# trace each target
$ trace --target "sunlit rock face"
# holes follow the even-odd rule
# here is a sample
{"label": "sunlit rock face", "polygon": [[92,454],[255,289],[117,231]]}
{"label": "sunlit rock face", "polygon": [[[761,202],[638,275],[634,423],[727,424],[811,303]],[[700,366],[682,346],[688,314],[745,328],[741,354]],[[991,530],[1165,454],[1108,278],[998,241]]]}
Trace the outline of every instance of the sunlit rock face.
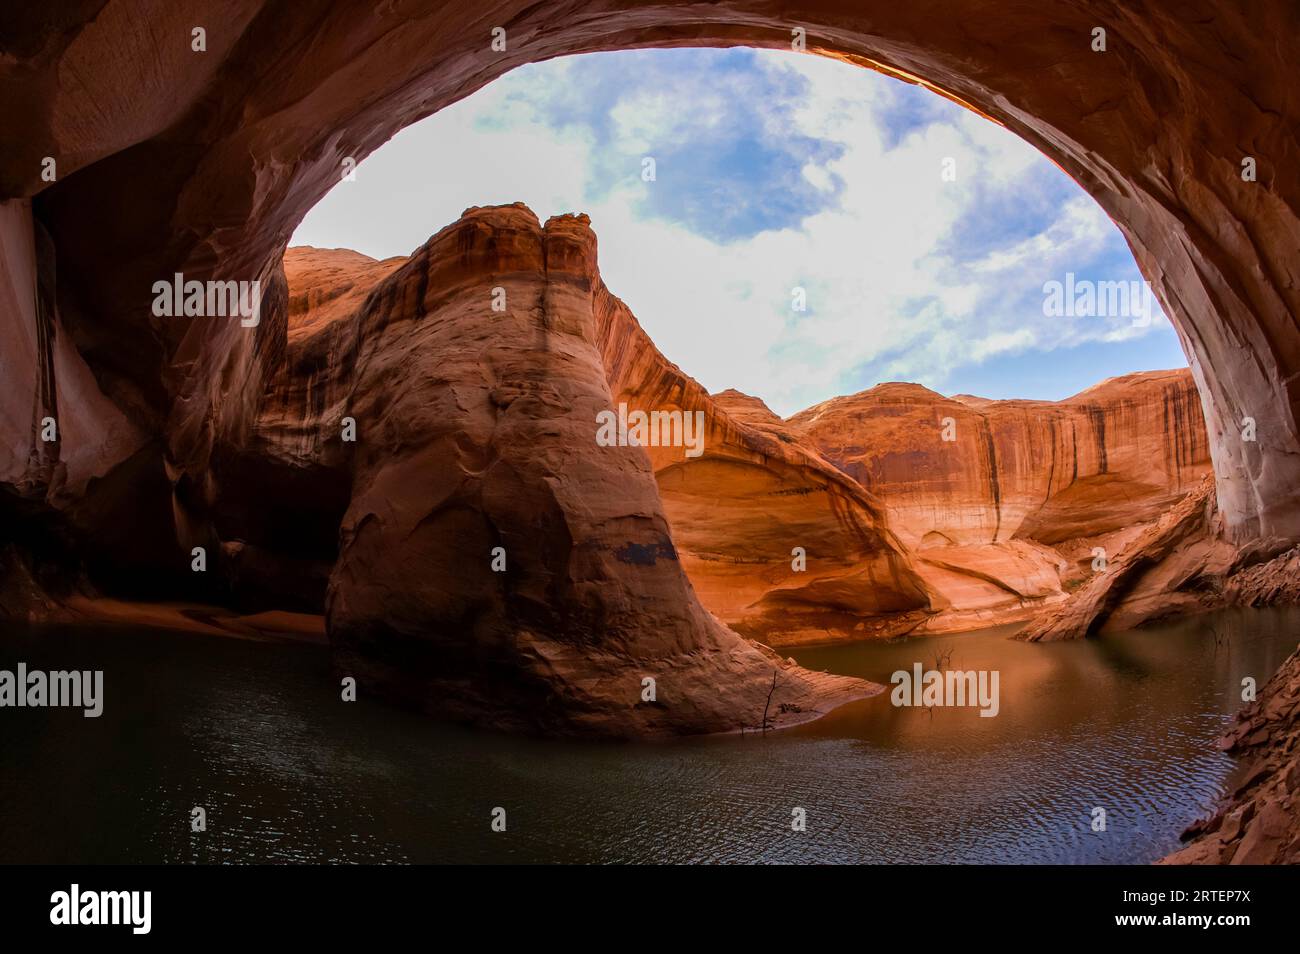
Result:
{"label": "sunlit rock face", "polygon": [[1127,629],[1164,616],[1210,609],[1222,605],[1222,578],[1234,568],[1237,550],[1222,537],[1213,498],[1213,482],[1207,475],[1199,486],[1156,520],[1136,528],[1137,532],[1106,558],[1064,602],[1039,617],[1019,635],[1033,642],[1080,638],[1107,629]]}
{"label": "sunlit rock face", "polygon": [[681,411],[702,423],[699,448],[652,446],[647,448],[677,551],[705,607],[741,632],[774,645],[895,634],[914,628],[932,607],[934,595],[922,580],[908,550],[891,531],[881,503],[787,428],[759,401],[731,391],[715,399],[660,352],[625,305],[603,289],[597,300],[598,337],[614,403],[633,409]]}
{"label": "sunlit rock face", "polygon": [[1028,540],[1051,545],[1079,537],[1100,535],[1154,519],[1194,487],[1211,468],[1206,430],[1192,376],[1186,371],[1142,372],[1105,381],[1065,401],[992,401],[966,396],[947,398],[916,384],[885,384],[852,396],[835,398],[792,416],[787,427],[807,438],[821,454],[883,500],[893,529],[906,544],[922,549]]}
{"label": "sunlit rock face", "polygon": [[1197,486],[1210,467],[1205,425],[1189,371],[1147,372],[1108,380],[1064,401],[993,401],[967,396],[947,398],[916,384],[885,384],[851,396],[835,398],[792,416],[784,425],[880,500],[890,527],[915,553],[920,574],[946,605],[940,617],[924,623],[926,632],[948,631],[1022,620],[1065,597],[1064,585],[1089,575],[1095,547],[1112,548],[1157,518]]}

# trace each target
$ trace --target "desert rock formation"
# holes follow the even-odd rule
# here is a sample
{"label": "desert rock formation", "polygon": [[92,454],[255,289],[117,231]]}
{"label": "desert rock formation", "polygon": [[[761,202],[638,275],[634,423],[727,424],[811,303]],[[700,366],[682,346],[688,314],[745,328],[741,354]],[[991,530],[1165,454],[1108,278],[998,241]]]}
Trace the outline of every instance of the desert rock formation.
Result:
{"label": "desert rock formation", "polygon": [[[570,220],[591,294],[589,309],[611,406],[697,416],[702,423],[697,457],[684,446],[645,446],[672,539],[641,544],[641,551],[674,553],[706,610],[743,634],[775,646],[920,632],[949,632],[1026,619],[1065,598],[1064,587],[1090,576],[1091,545],[1132,536],[1188,492],[1209,467],[1204,429],[1189,372],[1155,372],[1114,379],[1063,402],[951,400],[914,385],[887,385],[823,404],[783,421],[757,399],[732,391],[711,396],[658,350],[627,307],[601,284],[594,259],[595,237],[581,218]],[[260,609],[253,584],[277,579],[276,590],[304,596],[293,608],[305,608],[322,588],[337,555],[321,537],[308,552],[264,552],[274,539],[315,539],[310,527],[338,523],[344,510],[345,444],[324,440],[336,423],[391,390],[397,374],[357,379],[358,351],[390,347],[397,353],[456,354],[453,338],[391,347],[376,343],[389,324],[360,316],[371,294],[408,259],[374,262],[353,252],[293,249],[285,259],[290,285],[288,369],[269,392],[248,440],[238,452],[221,444],[214,468],[219,484],[247,484],[260,467],[275,466],[285,493],[223,510],[257,515],[240,527],[228,520],[217,528],[224,546],[236,592]],[[516,241],[512,216],[531,216],[524,209],[478,210],[455,228],[483,230],[498,251]],[[423,287],[400,296],[409,311],[412,295],[446,296],[466,279],[438,264]],[[940,422],[952,414],[958,441],[943,441]],[[544,313],[569,316],[574,301],[564,298]],[[531,261],[523,271],[535,283],[541,265]],[[403,442],[385,433],[377,447]],[[499,283],[509,301],[517,290]]]}
{"label": "desert rock formation", "polygon": [[946,398],[917,384],[885,384],[851,396],[835,398],[794,415],[784,424],[883,503],[889,525],[915,554],[918,570],[939,597],[940,616],[926,621],[920,631],[943,632],[1023,620],[1066,598],[1066,589],[1091,577],[1095,547],[1112,551],[1195,489],[1210,467],[1208,442],[1194,383],[1188,371],[1144,372],[1105,381],[1061,402]]}
{"label": "desert rock formation", "polygon": [[1025,538],[1050,545],[1081,536],[1102,534],[1153,520],[1197,485],[1210,466],[1208,442],[1194,382],[1187,370],[1142,373],[1107,380],[1063,401],[986,400],[967,397],[947,398],[916,384],[885,384],[851,396],[835,398],[794,415],[787,423],[792,430],[808,437],[827,459],[887,502],[892,528],[911,547],[981,545]]}
{"label": "desert rock formation", "polygon": [[637,408],[697,413],[705,424],[702,454],[690,457],[684,447],[647,447],[677,551],[704,606],[739,631],[773,645],[897,634],[914,628],[932,610],[936,597],[921,577],[909,551],[892,532],[882,502],[785,427],[760,401],[733,392],[714,398],[662,354],[623,303],[602,289],[597,307],[600,344],[614,402]]}
{"label": "desert rock formation", "polygon": [[1235,549],[1224,541],[1214,525],[1213,482],[1208,475],[1198,488],[1157,520],[1139,529],[1138,534],[1086,580],[1067,600],[1033,622],[1020,637],[1033,642],[1077,638],[1105,629],[1126,629],[1160,616],[1213,608],[1221,604],[1212,588],[1197,585],[1224,575],[1234,562]]}
{"label": "desert rock formation", "polygon": [[[405,261],[371,262],[346,251],[294,250],[289,255],[290,341],[285,369],[273,382],[253,432],[256,456],[280,468],[347,476],[350,489],[326,599],[327,628],[345,671],[360,674],[362,685],[441,715],[516,730],[638,737],[747,728],[791,724],[874,689],[858,680],[808,673],[737,636],[701,607],[678,558],[646,448],[596,444],[596,413],[614,404],[601,347],[606,321],[623,306],[604,289],[596,269],[596,243],[585,217],[554,217],[543,227],[526,207],[470,209]],[[255,489],[231,482],[221,509],[241,510],[240,497]],[[281,500],[304,524],[317,507]],[[349,417],[358,429],[355,442],[343,441],[341,426]],[[643,699],[647,677],[654,680],[654,699]]]}

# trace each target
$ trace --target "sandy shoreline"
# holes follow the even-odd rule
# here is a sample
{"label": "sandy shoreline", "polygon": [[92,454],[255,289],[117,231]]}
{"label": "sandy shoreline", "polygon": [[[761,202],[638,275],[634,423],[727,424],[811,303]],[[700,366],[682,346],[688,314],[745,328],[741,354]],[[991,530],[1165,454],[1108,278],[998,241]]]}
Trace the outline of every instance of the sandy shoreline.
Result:
{"label": "sandy shoreline", "polygon": [[30,622],[38,624],[80,623],[119,626],[134,626],[260,641],[286,641],[328,645],[323,616],[283,611],[271,611],[253,614],[241,614],[223,607],[187,602],[142,603],[103,598],[91,598],[76,596],[62,603],[56,610],[31,618]]}

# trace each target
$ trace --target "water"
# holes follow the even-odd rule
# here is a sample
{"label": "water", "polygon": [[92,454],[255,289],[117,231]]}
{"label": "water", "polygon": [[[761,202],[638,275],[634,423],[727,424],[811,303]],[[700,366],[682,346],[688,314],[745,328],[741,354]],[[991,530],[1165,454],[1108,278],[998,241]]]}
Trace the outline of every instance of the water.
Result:
{"label": "water", "polygon": [[[995,631],[890,644],[859,644],[794,651],[802,665],[887,681],[890,673],[951,648],[951,668],[1000,670],[1001,714],[981,719],[975,709],[896,710],[885,695],[846,707],[819,723],[765,737],[698,739],[651,745],[558,743],[467,731],[372,702],[342,703],[325,648],[147,631],[119,632],[100,628],[12,629],[0,635],[0,667],[104,669],[106,705],[101,719],[84,719],[79,710],[0,709],[0,862],[1149,862],[1178,847],[1178,833],[1213,804],[1233,763],[1211,745],[1239,703],[1243,677],[1263,683],[1295,646],[1300,611],[1234,611],[1083,643],[1022,645]],[[206,808],[207,832],[189,831],[193,806]],[[491,810],[507,809],[507,832],[490,831]],[[1107,832],[1091,831],[1093,807],[1107,809]],[[807,811],[807,832],[790,830],[795,806]]]}

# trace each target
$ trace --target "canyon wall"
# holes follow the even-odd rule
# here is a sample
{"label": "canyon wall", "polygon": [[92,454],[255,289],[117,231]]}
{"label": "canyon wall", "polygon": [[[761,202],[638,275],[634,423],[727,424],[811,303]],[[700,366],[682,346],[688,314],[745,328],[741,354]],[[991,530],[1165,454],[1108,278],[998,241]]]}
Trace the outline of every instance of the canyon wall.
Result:
{"label": "canyon wall", "polygon": [[819,455],[810,443],[733,408],[727,398],[715,399],[660,352],[625,305],[602,287],[597,294],[598,335],[613,400],[634,409],[684,412],[703,420],[702,453],[690,457],[688,447],[646,447],[683,565],[705,607],[739,631],[774,645],[895,635],[915,628],[932,610],[936,596],[921,577],[909,549],[895,536],[885,515],[885,503]]}
{"label": "canyon wall", "polygon": [[993,401],[967,396],[947,398],[916,384],[885,384],[851,396],[834,398],[792,416],[788,428],[808,438],[828,460],[887,502],[891,526],[904,542],[916,548],[999,543],[1021,538],[1051,545],[1082,536],[1096,536],[1153,520],[1199,483],[1211,466],[1206,427],[1190,371],[1144,372],[1107,380],[1059,402],[1016,400]]}
{"label": "canyon wall", "polygon": [[[732,391],[711,395],[660,352],[626,306],[604,287],[591,263],[593,329],[613,409],[685,415],[694,427],[672,446],[643,437],[676,556],[704,608],[738,632],[774,646],[925,632],[949,632],[1030,619],[1054,606],[1093,576],[1094,546],[1120,549],[1202,482],[1209,465],[1206,437],[1189,372],[1151,372],[1113,379],[1062,402],[951,400],[915,385],[890,384],[818,405],[783,422],[758,399]],[[269,466],[284,472],[264,503],[232,508],[248,520],[223,519],[220,531],[236,591],[257,605],[252,583],[276,580],[276,591],[319,599],[337,553],[324,536],[309,530],[339,521],[346,506],[346,445],[330,436],[344,418],[359,345],[371,336],[348,323],[377,285],[409,260],[372,261],[353,252],[294,249],[285,257],[290,289],[288,362],[239,452],[219,445],[217,481],[245,481]],[[287,538],[305,541],[302,551],[267,553],[265,548]],[[1119,607],[1128,590],[1114,589],[1106,611],[1126,620]],[[424,295],[450,280],[439,270]]]}
{"label": "canyon wall", "polygon": [[8,601],[11,614],[25,616],[24,599],[37,607],[50,605],[81,587],[88,572],[110,580],[125,592],[142,592],[153,579],[183,588],[182,559],[172,528],[169,484],[165,474],[162,444],[107,396],[61,315],[57,293],[59,277],[52,242],[25,200],[0,201],[0,602]]}
{"label": "canyon wall", "polygon": [[1211,468],[1207,435],[1191,373],[1184,370],[1140,373],[1107,380],[1063,401],[988,400],[969,396],[945,397],[916,384],[891,383],[819,404],[787,419],[784,426],[883,502],[890,526],[915,553],[918,570],[937,596],[939,615],[924,622],[917,631],[946,632],[1024,620],[1066,599],[1066,592],[1091,577],[1097,548],[1113,554],[1196,487]]}

